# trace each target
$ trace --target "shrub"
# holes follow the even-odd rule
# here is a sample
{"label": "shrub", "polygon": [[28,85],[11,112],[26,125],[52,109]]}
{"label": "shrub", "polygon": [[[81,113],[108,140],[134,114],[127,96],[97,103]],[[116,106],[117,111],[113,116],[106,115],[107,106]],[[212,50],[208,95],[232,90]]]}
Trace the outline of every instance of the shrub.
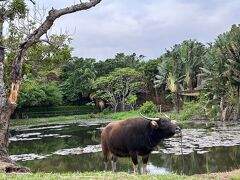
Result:
{"label": "shrub", "polygon": [[37,106],[41,105],[41,102],[44,102],[47,98],[45,93],[41,88],[41,87],[38,82],[29,80],[30,81],[25,81],[22,86],[20,90],[20,95],[18,99],[18,108],[21,107],[27,106],[29,107],[33,106]]}
{"label": "shrub", "polygon": [[105,115],[111,113],[111,109],[108,107],[104,109],[103,109],[102,113]]}
{"label": "shrub", "polygon": [[140,112],[143,114],[154,114],[158,112],[156,105],[151,101],[146,101],[140,108]]}
{"label": "shrub", "polygon": [[43,106],[54,106],[61,105],[62,103],[62,93],[56,83],[52,82],[51,83],[43,84],[41,87],[41,89],[45,92],[46,96],[46,100],[40,104]]}
{"label": "shrub", "polygon": [[41,84],[38,82],[34,80],[27,80],[29,81],[25,81],[22,86],[20,91],[20,95],[18,101],[18,108],[26,107],[45,106],[54,106],[61,105],[62,103],[62,94],[57,84],[53,82],[51,83]]}
{"label": "shrub", "polygon": [[205,115],[204,111],[202,107],[201,103],[193,101],[189,102],[185,102],[181,111],[180,110],[180,114],[175,117],[179,120],[191,120],[195,118],[204,117]]}

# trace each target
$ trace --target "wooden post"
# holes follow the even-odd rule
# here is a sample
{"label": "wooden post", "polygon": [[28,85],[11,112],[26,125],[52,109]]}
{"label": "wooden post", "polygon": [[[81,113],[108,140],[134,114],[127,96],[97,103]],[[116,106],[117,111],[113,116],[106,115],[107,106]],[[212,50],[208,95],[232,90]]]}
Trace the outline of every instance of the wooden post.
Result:
{"label": "wooden post", "polygon": [[161,105],[159,105],[159,112],[161,113],[162,112]]}

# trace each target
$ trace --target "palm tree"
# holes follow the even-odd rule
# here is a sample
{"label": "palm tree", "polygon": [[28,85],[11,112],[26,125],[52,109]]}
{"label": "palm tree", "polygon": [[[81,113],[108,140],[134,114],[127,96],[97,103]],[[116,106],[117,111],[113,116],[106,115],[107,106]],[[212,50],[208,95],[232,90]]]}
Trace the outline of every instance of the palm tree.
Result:
{"label": "palm tree", "polygon": [[235,42],[232,42],[227,44],[227,49],[229,57],[229,58],[226,65],[227,70],[225,73],[225,74],[228,78],[230,82],[231,85],[232,83],[232,86],[236,87],[237,93],[237,102],[236,100],[237,108],[237,112],[236,119],[239,118],[240,118],[240,46],[239,46],[240,44],[236,44]]}
{"label": "palm tree", "polygon": [[187,90],[193,90],[197,85],[197,75],[199,71],[199,68],[202,64],[202,58],[205,52],[205,48],[204,45],[194,40],[185,41],[181,44],[173,46],[172,50],[167,52],[162,56],[163,61],[158,67],[158,74],[156,75],[155,86],[160,86],[166,84],[168,88],[175,97],[175,103],[177,111],[179,112],[180,100],[179,91],[184,90],[184,85]]}
{"label": "palm tree", "polygon": [[216,107],[222,107],[221,109],[223,112],[223,105],[225,101],[226,87],[227,80],[224,76],[225,68],[225,64],[222,58],[221,57],[221,51],[213,45],[209,44],[210,47],[206,50],[205,58],[203,60],[203,67],[200,67],[201,71],[202,72],[197,75],[202,78],[200,88],[204,90],[203,91],[205,99],[205,110],[207,111],[207,115],[212,115],[210,116],[215,117],[217,112]]}
{"label": "palm tree", "polygon": [[210,98],[209,97],[210,101],[213,105],[213,101],[221,107],[221,116],[222,120],[232,119],[236,119],[240,117],[240,101],[239,97],[240,81],[240,27],[235,25],[234,25],[230,31],[223,34],[219,36],[213,44],[211,44],[207,51],[204,62],[203,68],[201,68],[202,72],[200,75],[203,79],[202,84]]}
{"label": "palm tree", "polygon": [[180,105],[179,93],[178,92],[181,86],[182,81],[184,76],[182,76],[183,68],[181,60],[178,55],[179,55],[177,50],[179,45],[175,45],[172,50],[173,51],[167,51],[167,53],[163,55],[162,59],[163,59],[162,63],[158,66],[158,74],[156,75],[156,79],[154,82],[155,86],[158,87],[163,86],[161,85],[166,85],[169,90],[170,90],[172,97],[175,97],[175,106],[178,113],[179,113]]}
{"label": "palm tree", "polygon": [[187,40],[189,41],[184,41],[181,45],[180,50],[179,48],[181,60],[184,64],[184,68],[185,76],[184,82],[186,86],[186,89],[192,91],[194,87],[196,87],[198,83],[197,82],[197,75],[199,72],[199,67],[203,66],[202,65],[202,59],[205,53],[205,48],[203,44],[194,40]]}

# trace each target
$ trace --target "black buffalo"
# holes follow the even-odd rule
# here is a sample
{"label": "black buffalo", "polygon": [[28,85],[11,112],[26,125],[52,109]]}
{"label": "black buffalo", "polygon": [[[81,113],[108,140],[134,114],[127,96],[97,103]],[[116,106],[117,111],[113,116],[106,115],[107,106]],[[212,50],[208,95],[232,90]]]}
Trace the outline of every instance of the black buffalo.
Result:
{"label": "black buffalo", "polygon": [[176,133],[180,132],[180,128],[172,121],[170,121],[166,118],[150,118],[145,117],[141,118],[132,118],[125,120],[113,122],[109,123],[103,130],[101,134],[101,139],[102,149],[104,157],[105,169],[107,169],[107,165],[108,159],[110,152],[112,155],[112,168],[114,172],[116,169],[116,162],[118,157],[131,157],[133,164],[134,172],[137,172],[138,166],[138,162],[137,155],[142,156],[142,160],[144,165],[144,173],[146,173],[146,166],[148,161],[149,155],[153,150],[156,145],[158,145],[161,140],[172,137]]}

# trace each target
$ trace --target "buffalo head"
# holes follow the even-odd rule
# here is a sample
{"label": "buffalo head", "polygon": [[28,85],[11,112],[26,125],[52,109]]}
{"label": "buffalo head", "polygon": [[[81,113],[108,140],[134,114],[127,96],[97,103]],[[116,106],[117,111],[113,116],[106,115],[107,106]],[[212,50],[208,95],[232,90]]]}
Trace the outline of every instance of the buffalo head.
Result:
{"label": "buffalo head", "polygon": [[181,128],[177,125],[175,120],[170,120],[169,115],[168,117],[165,113],[164,115],[165,117],[156,118],[152,118],[148,117],[145,116],[140,113],[141,116],[147,120],[151,122],[150,123],[152,127],[153,128],[161,133],[164,137],[164,138],[168,138],[173,136],[175,134],[180,134],[181,132]]}

